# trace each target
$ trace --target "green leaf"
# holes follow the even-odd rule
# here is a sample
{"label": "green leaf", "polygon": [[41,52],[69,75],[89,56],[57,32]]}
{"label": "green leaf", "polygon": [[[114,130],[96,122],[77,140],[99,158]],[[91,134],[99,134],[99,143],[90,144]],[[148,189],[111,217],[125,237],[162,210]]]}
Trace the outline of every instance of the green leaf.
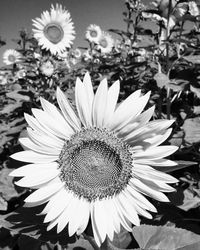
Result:
{"label": "green leaf", "polygon": [[200,248],[200,236],[184,229],[164,226],[162,226],[142,225],[138,227],[134,227],[132,233],[139,245],[139,247],[145,250],[199,250]]}

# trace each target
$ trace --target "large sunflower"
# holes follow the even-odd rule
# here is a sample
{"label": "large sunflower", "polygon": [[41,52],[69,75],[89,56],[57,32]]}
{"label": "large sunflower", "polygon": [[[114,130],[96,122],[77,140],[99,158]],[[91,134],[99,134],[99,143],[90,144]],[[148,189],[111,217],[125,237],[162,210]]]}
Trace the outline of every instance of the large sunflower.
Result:
{"label": "large sunflower", "polygon": [[33,29],[34,35],[34,37],[38,40],[38,44],[44,49],[50,50],[51,53],[54,54],[65,51],[65,49],[70,47],[75,37],[74,34],[75,34],[73,22],[71,20],[70,13],[61,6],[63,5],[56,4],[55,8],[52,4],[50,12],[46,11],[45,11],[41,14],[41,18],[37,18],[33,20],[33,26],[37,29]]}
{"label": "large sunflower", "polygon": [[13,159],[30,163],[13,171],[10,176],[24,177],[15,183],[19,186],[37,189],[25,199],[27,206],[36,206],[48,202],[42,212],[45,216],[44,223],[48,222],[48,231],[57,225],[58,234],[68,225],[69,237],[76,233],[80,235],[86,228],[90,218],[92,226],[94,237],[98,245],[103,243],[107,235],[111,241],[115,232],[119,233],[121,224],[126,230],[131,231],[132,225],[140,225],[139,215],[152,218],[148,211],[156,212],[156,208],[144,196],[148,196],[162,202],[167,202],[169,198],[162,192],[171,192],[175,190],[166,183],[174,183],[178,180],[173,177],[156,169],[158,167],[175,165],[174,162],[164,158],[178,149],[174,146],[160,146],[168,137],[171,132],[170,125],[174,122],[170,120],[163,120],[149,121],[154,112],[153,106],[142,113],[151,93],[141,95],[140,89],[133,93],[116,108],[119,91],[119,81],[116,81],[109,89],[106,79],[102,80],[95,94],[94,94],[90,77],[87,72],[82,82],[78,77],[75,88],[75,97],[77,113],[73,110],[63,92],[58,87],[57,92],[57,99],[60,110],[41,97],[42,110],[38,109],[32,109],[34,117],[25,113],[26,122],[30,125],[27,129],[28,137],[19,139],[21,143],[27,150],[11,155]]}

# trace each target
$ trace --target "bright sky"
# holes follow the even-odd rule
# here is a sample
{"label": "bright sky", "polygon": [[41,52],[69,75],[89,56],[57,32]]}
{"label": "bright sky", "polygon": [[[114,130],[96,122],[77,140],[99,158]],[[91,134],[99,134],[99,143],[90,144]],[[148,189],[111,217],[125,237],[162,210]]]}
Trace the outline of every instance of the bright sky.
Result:
{"label": "bright sky", "polygon": [[4,65],[3,64],[2,59],[2,55],[5,50],[11,48],[16,48],[15,43],[11,41],[14,38],[19,38],[18,33],[21,28],[25,28],[30,32],[32,28],[32,20],[36,17],[40,17],[41,12],[45,10],[49,10],[52,3],[59,3],[63,5],[71,14],[72,20],[73,20],[76,32],[75,46],[82,46],[87,44],[84,41],[84,37],[86,29],[89,24],[95,24],[99,25],[102,29],[106,30],[112,28],[125,29],[125,22],[124,24],[122,13],[125,9],[124,0],[0,0],[0,36],[7,41],[7,45],[0,48],[0,66]]}

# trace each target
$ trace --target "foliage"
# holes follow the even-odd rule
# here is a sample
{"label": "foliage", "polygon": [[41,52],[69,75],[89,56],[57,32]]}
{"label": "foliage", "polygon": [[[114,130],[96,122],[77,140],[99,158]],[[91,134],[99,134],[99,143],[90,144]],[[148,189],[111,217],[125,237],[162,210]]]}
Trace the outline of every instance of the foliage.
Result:
{"label": "foliage", "polygon": [[[126,30],[120,30],[114,27],[108,31],[113,37],[112,51],[108,53],[103,53],[98,44],[87,39],[89,46],[78,48],[69,48],[62,54],[53,55],[39,46],[36,39],[25,30],[20,31],[19,38],[14,40],[16,44],[16,49],[22,56],[22,61],[0,68],[0,154],[1,171],[0,184],[0,219],[1,223],[0,234],[1,241],[0,246],[2,250],[17,249],[49,249],[74,249],[95,249],[89,231],[86,237],[90,244],[83,237],[70,239],[65,235],[63,243],[61,234],[56,240],[52,230],[49,235],[43,227],[38,227],[41,223],[41,216],[36,216],[41,210],[27,209],[20,211],[23,198],[30,192],[17,189],[12,183],[11,178],[5,177],[11,170],[17,167],[17,163],[9,159],[9,155],[19,150],[18,138],[24,136],[26,124],[24,118],[24,112],[31,114],[31,108],[40,107],[39,96],[55,103],[55,92],[58,85],[65,92],[74,106],[74,87],[77,76],[82,78],[86,71],[90,71],[96,89],[98,84],[104,77],[108,78],[110,84],[119,79],[121,85],[120,102],[135,90],[140,89],[144,92],[151,90],[151,100],[149,105],[156,105],[154,118],[160,118],[175,119],[173,133],[166,143],[179,146],[179,150],[173,156],[173,160],[177,161],[178,165],[170,168],[162,167],[163,171],[169,172],[180,180],[175,187],[177,192],[169,195],[171,205],[155,204],[160,208],[152,220],[140,218],[143,225],[134,228],[132,234],[123,231],[115,237],[113,242],[106,242],[102,249],[181,249],[200,249],[200,229],[199,225],[200,217],[200,175],[199,171],[200,153],[200,53],[200,30],[199,21],[200,13],[198,1],[184,0],[179,1],[169,0],[158,0],[145,6],[140,0],[126,0],[123,15],[127,26]],[[6,43],[0,38],[0,47]],[[27,218],[26,223],[22,222],[22,216]]]}

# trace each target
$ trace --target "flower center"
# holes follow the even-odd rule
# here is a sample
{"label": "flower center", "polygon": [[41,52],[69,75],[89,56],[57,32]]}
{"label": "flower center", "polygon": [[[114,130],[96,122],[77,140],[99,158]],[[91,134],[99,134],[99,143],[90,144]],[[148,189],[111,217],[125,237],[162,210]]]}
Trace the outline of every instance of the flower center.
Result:
{"label": "flower center", "polygon": [[114,134],[105,129],[90,128],[88,129],[84,129],[73,135],[69,141],[66,141],[61,152],[59,157],[60,179],[64,182],[67,189],[72,191],[79,197],[83,197],[89,201],[93,201],[97,199],[102,199],[107,197],[111,197],[121,192],[126,186],[131,176],[132,162],[133,161],[129,150],[129,146],[121,140]]}
{"label": "flower center", "polygon": [[44,29],[44,34],[47,39],[51,42],[55,44],[59,43],[63,38],[64,37],[64,33],[63,29],[59,24],[55,23],[51,23],[47,25],[46,25]]}
{"label": "flower center", "polygon": [[90,33],[91,37],[97,37],[97,31],[93,30],[91,30]]}
{"label": "flower center", "polygon": [[103,48],[106,48],[108,45],[108,43],[106,39],[101,39],[99,43]]}
{"label": "flower center", "polygon": [[10,55],[9,54],[8,59],[10,62],[15,62],[16,61],[16,57],[14,55]]}

